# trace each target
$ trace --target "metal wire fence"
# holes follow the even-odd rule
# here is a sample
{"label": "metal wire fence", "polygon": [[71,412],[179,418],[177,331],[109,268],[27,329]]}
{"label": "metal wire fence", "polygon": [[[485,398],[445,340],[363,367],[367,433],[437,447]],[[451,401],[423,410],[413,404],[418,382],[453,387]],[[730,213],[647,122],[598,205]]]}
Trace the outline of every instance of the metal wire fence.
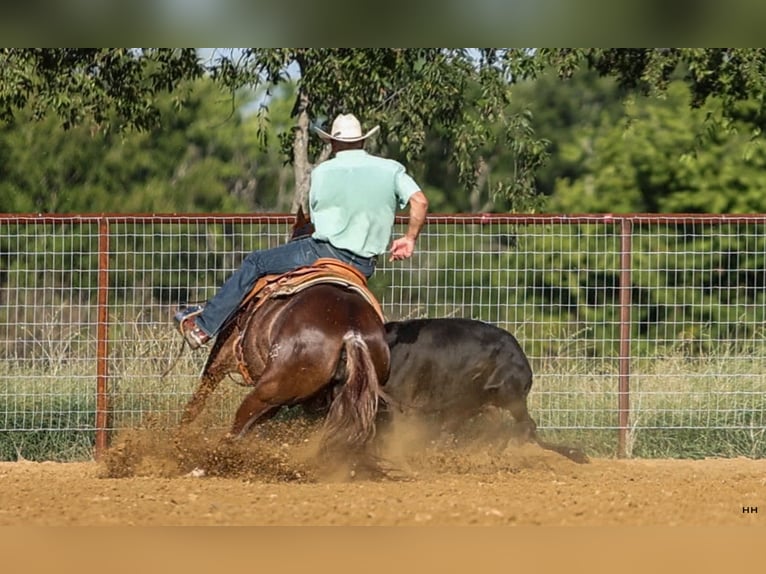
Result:
{"label": "metal wire fence", "polygon": [[[766,318],[766,216],[593,216],[431,215],[410,261],[390,263],[383,258],[370,284],[390,320],[420,317],[464,317],[489,321],[512,332],[524,347],[536,374],[529,405],[543,432],[571,435],[600,452],[639,456],[763,456],[766,452],[766,400],[764,326]],[[206,301],[249,251],[285,242],[293,219],[286,215],[212,216],[64,216],[2,215],[0,227],[0,459],[26,455],[43,444],[46,459],[90,456],[93,448],[103,449],[114,431],[156,424],[175,424],[204,364],[205,352],[185,353],[169,374],[164,374],[178,353],[180,340],[171,322],[178,305]],[[213,406],[220,427],[226,427],[243,390],[229,384]],[[396,233],[402,233],[404,222],[397,220]]]}

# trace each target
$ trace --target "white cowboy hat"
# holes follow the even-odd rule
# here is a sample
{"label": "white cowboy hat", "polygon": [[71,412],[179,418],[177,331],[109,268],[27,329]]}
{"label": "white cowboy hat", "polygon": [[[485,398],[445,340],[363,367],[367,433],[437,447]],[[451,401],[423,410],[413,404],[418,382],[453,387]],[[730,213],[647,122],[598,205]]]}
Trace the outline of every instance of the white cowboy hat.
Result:
{"label": "white cowboy hat", "polygon": [[340,114],[334,119],[331,129],[331,133],[328,133],[318,128],[315,128],[320,138],[325,141],[329,141],[334,140],[342,142],[355,142],[363,140],[367,138],[378,131],[380,126],[376,126],[363,135],[360,123],[356,117],[352,114]]}

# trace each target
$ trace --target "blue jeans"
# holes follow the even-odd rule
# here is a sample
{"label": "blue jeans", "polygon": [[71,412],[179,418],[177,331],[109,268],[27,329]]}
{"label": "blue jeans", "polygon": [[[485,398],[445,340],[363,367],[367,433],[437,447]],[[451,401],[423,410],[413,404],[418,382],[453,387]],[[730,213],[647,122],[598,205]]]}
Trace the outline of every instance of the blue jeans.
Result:
{"label": "blue jeans", "polygon": [[202,313],[196,319],[196,324],[211,337],[215,336],[239,306],[259,278],[268,274],[280,274],[313,264],[318,258],[333,258],[353,266],[368,278],[374,273],[377,257],[368,258],[359,256],[349,251],[336,248],[327,242],[315,240],[311,237],[304,237],[270,249],[251,252],[243,261],[239,269],[229,277],[214,297],[207,302]]}

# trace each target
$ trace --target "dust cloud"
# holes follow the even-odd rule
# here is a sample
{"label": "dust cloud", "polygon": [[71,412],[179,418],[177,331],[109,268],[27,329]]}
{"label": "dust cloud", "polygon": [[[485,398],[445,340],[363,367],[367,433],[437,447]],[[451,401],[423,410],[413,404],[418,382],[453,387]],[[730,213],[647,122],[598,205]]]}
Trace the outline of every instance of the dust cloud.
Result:
{"label": "dust cloud", "polygon": [[339,457],[329,459],[319,449],[322,430],[322,421],[299,418],[265,422],[241,439],[231,442],[223,441],[223,431],[196,425],[183,431],[155,423],[151,428],[126,430],[117,435],[101,461],[104,478],[201,476],[233,478],[263,482],[307,483],[348,481],[373,478],[397,480],[415,480],[437,476],[445,472],[473,474],[514,474],[525,468],[547,468],[564,458],[544,451],[533,445],[519,445],[508,441],[507,428],[491,415],[474,419],[459,429],[447,430],[422,418],[395,417],[387,424],[379,426],[371,453],[381,472],[371,472]]}

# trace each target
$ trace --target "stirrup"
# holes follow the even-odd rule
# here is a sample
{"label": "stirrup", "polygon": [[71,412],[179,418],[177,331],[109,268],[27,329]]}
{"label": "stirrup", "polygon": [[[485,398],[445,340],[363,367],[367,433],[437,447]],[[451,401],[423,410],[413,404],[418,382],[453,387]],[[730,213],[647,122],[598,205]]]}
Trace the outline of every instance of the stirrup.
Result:
{"label": "stirrup", "polygon": [[204,309],[204,307],[200,305],[191,305],[178,310],[174,316],[174,321],[180,333],[185,336],[184,323],[188,320],[200,315]]}
{"label": "stirrup", "polygon": [[192,350],[195,350],[206,344],[211,338],[210,336],[197,326],[193,318],[186,321],[181,325],[189,325],[189,328],[182,330],[183,337]]}
{"label": "stirrup", "polygon": [[192,305],[179,310],[174,316],[174,320],[180,333],[192,350],[195,350],[206,344],[211,338],[208,334],[197,325],[195,319],[203,312],[203,306],[197,305]]}

